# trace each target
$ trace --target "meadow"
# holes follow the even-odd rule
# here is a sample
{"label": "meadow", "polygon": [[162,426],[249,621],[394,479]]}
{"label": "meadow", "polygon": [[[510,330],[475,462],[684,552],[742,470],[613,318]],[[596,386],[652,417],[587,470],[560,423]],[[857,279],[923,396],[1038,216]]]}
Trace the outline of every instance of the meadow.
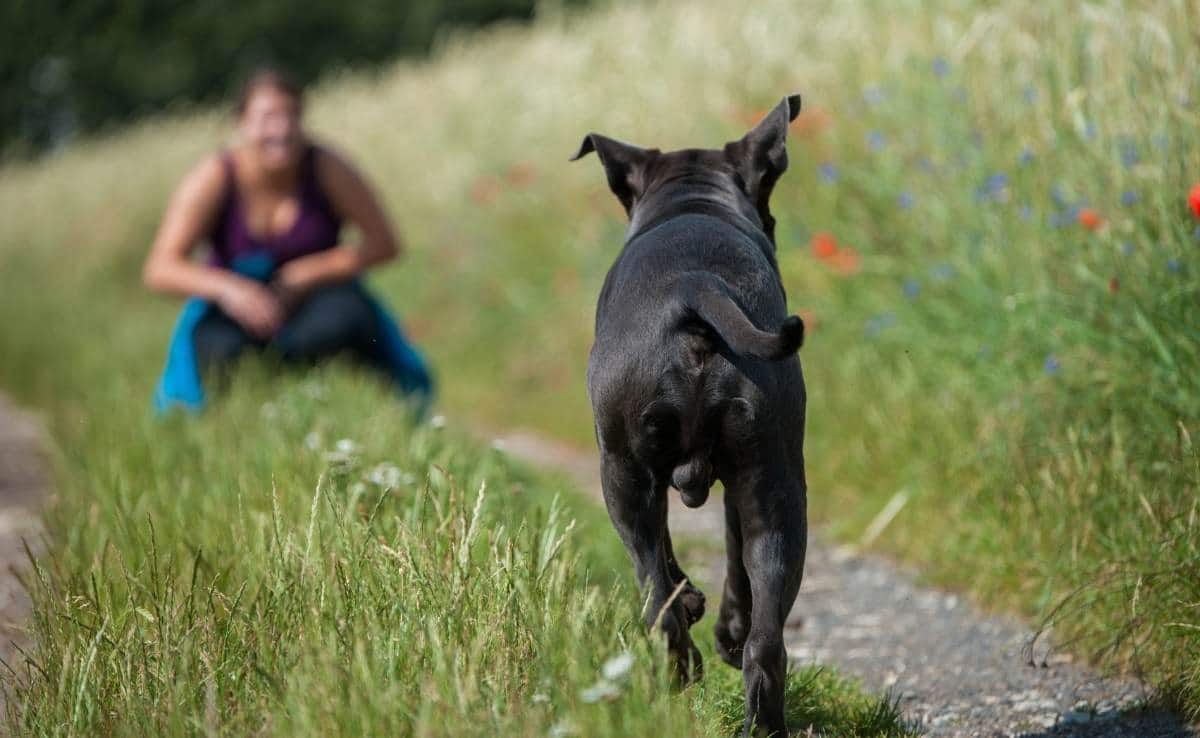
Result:
{"label": "meadow", "polygon": [[[1058,643],[1105,666],[1138,672],[1192,718],[1200,715],[1200,431],[1200,232],[1184,201],[1200,171],[1200,12],[1187,1],[1000,4],[763,1],[737,11],[714,1],[615,4],[582,16],[547,13],[533,26],[444,38],[429,63],[402,63],[376,75],[332,76],[311,97],[312,129],[356,158],[373,178],[407,238],[407,259],[373,278],[438,366],[445,412],[490,427],[526,426],[586,446],[592,438],[583,381],[594,297],[622,239],[623,215],[595,161],[565,162],[589,130],[658,148],[714,146],[737,137],[785,93],[801,92],[807,108],[791,129],[791,167],[773,196],[784,285],[810,331],[801,355],[810,389],[808,450],[811,513],[836,536],[913,563],[928,580],[1046,623]],[[174,309],[140,289],[138,271],[169,189],[198,156],[223,142],[230,126],[224,111],[198,111],[141,124],[110,138],[88,141],[34,164],[0,168],[0,315],[0,384],[48,413],[62,456],[63,489],[51,522],[55,552],[38,593],[38,629],[65,643],[25,693],[30,715],[55,715],[53,726],[96,726],[151,684],[166,704],[191,704],[182,732],[202,726],[210,689],[217,714],[271,715],[270,727],[344,725],[350,704],[382,721],[385,677],[413,674],[399,648],[376,641],[408,628],[383,595],[427,572],[486,565],[485,548],[510,545],[535,560],[566,523],[549,515],[550,482],[529,475],[529,507],[497,502],[515,471],[486,451],[442,441],[428,429],[410,431],[368,391],[331,374],[325,401],[252,383],[198,422],[161,424],[148,418],[148,399]],[[496,664],[444,663],[425,687],[394,684],[395,699],[521,734],[538,708],[524,702],[539,679],[583,689],[607,656],[629,649],[643,665],[652,658],[632,633],[629,589],[573,612],[551,608],[552,597],[589,590],[589,576],[626,566],[597,513],[576,502],[570,515],[582,521],[562,550],[596,565],[563,568],[547,583],[526,572],[488,571],[544,605],[536,633],[459,631],[456,643],[543,638],[545,659],[507,676]],[[381,518],[347,513],[372,502],[303,451],[303,437],[327,423],[369,449],[373,462],[404,454],[432,501],[386,499]],[[637,712],[686,733],[714,714],[632,689],[606,713],[614,734]],[[483,478],[495,492],[479,513],[508,533],[467,544],[466,564],[439,535],[467,526]],[[236,643],[265,673],[211,689],[218,643]],[[254,628],[230,616],[243,582],[257,596]],[[385,574],[372,565],[414,540],[412,560]],[[460,459],[449,466],[460,487],[428,470],[441,453]],[[261,418],[262,394],[295,424]],[[702,692],[735,682],[714,665]],[[162,654],[134,655],[155,628]],[[885,721],[844,726],[847,732],[898,729]],[[336,687],[347,692],[321,701],[298,695]],[[631,677],[648,688],[659,673],[648,667]],[[887,707],[865,700],[861,710],[885,719]],[[459,603],[440,581],[429,596]],[[111,691],[101,693],[87,674],[103,674]],[[185,636],[210,646],[168,647]],[[419,637],[446,642],[436,626]]]}

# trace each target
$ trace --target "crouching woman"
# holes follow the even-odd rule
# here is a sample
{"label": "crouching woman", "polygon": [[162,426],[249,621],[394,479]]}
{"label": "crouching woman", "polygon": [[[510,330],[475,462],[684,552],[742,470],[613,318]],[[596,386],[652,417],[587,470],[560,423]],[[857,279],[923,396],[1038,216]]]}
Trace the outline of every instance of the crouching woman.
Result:
{"label": "crouching woman", "polygon": [[[206,384],[247,351],[271,350],[287,363],[309,364],[344,353],[385,374],[422,414],[432,396],[432,382],[425,360],[406,340],[394,319],[357,279],[366,270],[394,259],[400,247],[380,204],[360,173],[344,157],[309,141],[302,126],[302,94],[300,88],[276,70],[263,70],[247,79],[237,103],[237,144],[203,159],[182,181],[170,202],[143,270],[144,282],[153,290],[191,298],[180,315],[154,401],[160,413],[177,406],[197,411],[206,404]],[[357,245],[341,241],[342,225],[349,221],[362,236]],[[211,252],[205,263],[192,258],[192,253],[206,242]]]}

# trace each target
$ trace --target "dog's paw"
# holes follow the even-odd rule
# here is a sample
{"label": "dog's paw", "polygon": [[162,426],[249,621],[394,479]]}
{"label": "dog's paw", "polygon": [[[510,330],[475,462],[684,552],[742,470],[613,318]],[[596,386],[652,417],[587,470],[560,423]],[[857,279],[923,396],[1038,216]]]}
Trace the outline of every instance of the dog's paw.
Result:
{"label": "dog's paw", "polygon": [[689,582],[682,591],[679,596],[679,600],[685,612],[687,625],[689,628],[697,622],[702,619],[705,612],[706,599],[704,594]]}

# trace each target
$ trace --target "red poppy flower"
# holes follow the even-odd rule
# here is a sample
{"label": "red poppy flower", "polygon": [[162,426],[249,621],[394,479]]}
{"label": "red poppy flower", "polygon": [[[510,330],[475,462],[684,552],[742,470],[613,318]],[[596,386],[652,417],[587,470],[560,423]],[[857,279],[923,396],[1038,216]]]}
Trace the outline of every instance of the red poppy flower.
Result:
{"label": "red poppy flower", "polygon": [[1081,208],[1078,213],[1078,221],[1081,226],[1091,231],[1096,231],[1103,225],[1104,219],[1098,212],[1090,208]]}
{"label": "red poppy flower", "polygon": [[1119,291],[1120,284],[1118,278],[1112,276],[1108,282],[1108,289],[1110,293],[1115,294]]}
{"label": "red poppy flower", "polygon": [[518,162],[511,165],[506,174],[506,178],[509,184],[515,188],[524,188],[533,184],[537,178],[537,172],[533,165],[527,162]]}
{"label": "red poppy flower", "polygon": [[1200,183],[1196,183],[1191,189],[1188,196],[1188,204],[1194,216],[1198,219],[1200,219]]}
{"label": "red poppy flower", "polygon": [[816,232],[812,238],[811,245],[814,256],[822,261],[826,261],[834,257],[838,250],[837,242],[833,235],[827,232]]}

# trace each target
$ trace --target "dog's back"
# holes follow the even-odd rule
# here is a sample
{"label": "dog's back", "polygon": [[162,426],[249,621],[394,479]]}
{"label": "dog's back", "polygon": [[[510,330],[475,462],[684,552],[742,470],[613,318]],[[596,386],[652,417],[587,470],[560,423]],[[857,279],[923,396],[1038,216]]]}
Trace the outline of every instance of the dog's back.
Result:
{"label": "dog's back", "polygon": [[688,505],[702,505],[713,482],[741,444],[757,442],[757,435],[767,432],[783,433],[768,420],[781,407],[794,409],[780,418],[803,418],[802,393],[788,392],[799,372],[798,362],[791,356],[802,340],[802,323],[787,318],[785,297],[769,240],[762,234],[710,215],[684,212],[652,226],[628,242],[606,279],[598,304],[595,341],[589,363],[589,384],[601,447],[631,453],[654,471],[660,482],[677,487]]}

